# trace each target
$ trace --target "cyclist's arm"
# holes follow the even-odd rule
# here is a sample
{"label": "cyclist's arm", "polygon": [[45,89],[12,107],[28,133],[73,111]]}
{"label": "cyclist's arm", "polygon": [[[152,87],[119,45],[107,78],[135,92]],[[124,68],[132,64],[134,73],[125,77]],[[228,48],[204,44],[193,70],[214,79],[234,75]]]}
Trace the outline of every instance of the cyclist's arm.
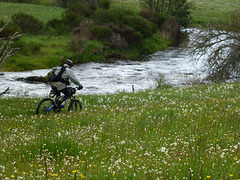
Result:
{"label": "cyclist's arm", "polygon": [[71,82],[72,82],[78,86],[82,86],[78,79],[75,75],[71,69],[66,68],[67,77],[69,78]]}

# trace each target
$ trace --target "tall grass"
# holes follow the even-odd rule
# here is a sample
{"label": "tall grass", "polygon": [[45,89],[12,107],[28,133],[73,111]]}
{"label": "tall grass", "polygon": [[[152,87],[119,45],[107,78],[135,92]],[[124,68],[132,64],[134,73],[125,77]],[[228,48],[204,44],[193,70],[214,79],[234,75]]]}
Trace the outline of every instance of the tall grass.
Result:
{"label": "tall grass", "polygon": [[240,149],[239,141],[240,93],[240,83],[226,84],[210,85],[162,90],[141,92],[134,94],[125,93],[110,95],[93,95],[79,96],[84,106],[83,111],[79,113],[61,113],[50,116],[35,116],[35,109],[40,99],[16,98],[6,98],[0,99],[0,126],[1,130],[0,137],[0,179],[7,179],[82,179],[173,179],[240,179],[240,161],[239,157]]}

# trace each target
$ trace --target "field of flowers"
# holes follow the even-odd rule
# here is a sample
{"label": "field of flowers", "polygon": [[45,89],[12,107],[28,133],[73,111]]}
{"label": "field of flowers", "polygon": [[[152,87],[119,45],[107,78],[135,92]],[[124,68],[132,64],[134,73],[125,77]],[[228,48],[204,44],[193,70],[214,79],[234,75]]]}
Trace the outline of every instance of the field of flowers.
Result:
{"label": "field of flowers", "polygon": [[71,113],[63,112],[49,116],[35,116],[35,109],[40,98],[0,98],[0,179],[230,179],[240,179],[240,83],[228,84],[209,85],[190,87],[183,87],[134,93],[124,93],[109,95],[89,95],[79,96],[83,104],[83,111],[78,113]]}

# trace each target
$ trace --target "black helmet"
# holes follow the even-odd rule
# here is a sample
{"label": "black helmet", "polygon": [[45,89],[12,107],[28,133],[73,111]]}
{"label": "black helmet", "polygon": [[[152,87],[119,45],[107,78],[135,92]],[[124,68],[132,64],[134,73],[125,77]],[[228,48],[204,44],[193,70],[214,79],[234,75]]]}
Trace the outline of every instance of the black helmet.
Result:
{"label": "black helmet", "polygon": [[65,65],[66,63],[70,68],[74,65],[72,60],[68,59],[65,61]]}

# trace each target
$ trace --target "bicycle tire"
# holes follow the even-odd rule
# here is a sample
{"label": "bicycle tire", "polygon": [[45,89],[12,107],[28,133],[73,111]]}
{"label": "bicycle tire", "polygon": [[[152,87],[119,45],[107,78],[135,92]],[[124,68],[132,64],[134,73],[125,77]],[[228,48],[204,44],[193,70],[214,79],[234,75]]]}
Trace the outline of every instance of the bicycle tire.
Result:
{"label": "bicycle tire", "polygon": [[54,101],[52,99],[48,98],[44,98],[44,99],[40,101],[37,107],[36,114],[46,114],[44,115],[48,114],[57,112],[56,111],[56,108],[54,104]]}
{"label": "bicycle tire", "polygon": [[69,104],[68,108],[68,112],[75,112],[79,110],[81,111],[82,110],[82,106],[80,101],[75,99],[76,100],[71,100],[71,102]]}

